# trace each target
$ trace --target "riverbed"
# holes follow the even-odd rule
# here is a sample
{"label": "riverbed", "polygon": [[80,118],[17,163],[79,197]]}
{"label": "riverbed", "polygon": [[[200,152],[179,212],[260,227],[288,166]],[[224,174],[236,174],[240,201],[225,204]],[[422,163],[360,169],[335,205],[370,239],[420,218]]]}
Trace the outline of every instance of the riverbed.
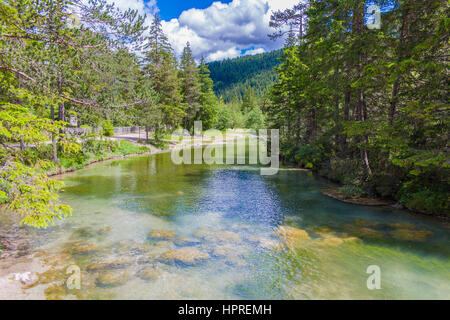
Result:
{"label": "riverbed", "polygon": [[[16,293],[11,298],[86,299],[450,299],[450,230],[446,222],[386,207],[369,207],[343,203],[323,195],[321,191],[331,184],[306,171],[284,170],[273,176],[261,176],[257,166],[174,165],[168,153],[101,163],[60,177],[66,185],[60,199],[73,208],[73,215],[46,230],[36,230],[26,227],[18,228],[28,245],[22,254],[0,260],[5,280],[14,272],[32,272],[36,279],[20,286],[23,295]],[[380,271],[381,288],[371,288],[367,281],[370,276],[367,271],[370,266],[376,266]],[[80,288],[67,287],[67,282],[72,273],[67,273],[69,267],[80,269]]]}

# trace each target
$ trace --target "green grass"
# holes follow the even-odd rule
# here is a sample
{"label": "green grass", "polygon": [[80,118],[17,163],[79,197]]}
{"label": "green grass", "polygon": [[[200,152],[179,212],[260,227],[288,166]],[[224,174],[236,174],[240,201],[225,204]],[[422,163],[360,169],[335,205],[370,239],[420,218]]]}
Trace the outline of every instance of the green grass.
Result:
{"label": "green grass", "polygon": [[139,146],[127,141],[121,141],[119,147],[114,153],[115,154],[124,155],[135,154],[139,154],[144,153],[149,151],[148,147],[143,146]]}
{"label": "green grass", "polygon": [[124,156],[134,154],[142,154],[149,151],[148,147],[136,145],[130,142],[126,141],[114,142],[108,141],[104,141],[96,140],[95,143],[95,148],[85,149],[85,148],[78,154],[67,157],[63,156],[59,158],[61,167],[66,168],[74,168],[81,169],[87,164],[97,161],[99,161],[117,156]]}
{"label": "green grass", "polygon": [[166,142],[162,141],[157,142],[153,140],[151,140],[146,143],[150,145],[151,145],[159,149],[168,149],[168,144],[167,146]]}

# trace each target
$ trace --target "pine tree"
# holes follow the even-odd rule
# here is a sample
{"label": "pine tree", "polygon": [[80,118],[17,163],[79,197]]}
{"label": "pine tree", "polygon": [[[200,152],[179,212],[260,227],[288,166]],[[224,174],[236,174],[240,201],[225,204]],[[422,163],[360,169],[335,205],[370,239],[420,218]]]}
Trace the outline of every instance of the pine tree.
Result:
{"label": "pine tree", "polygon": [[[270,125],[280,129],[282,146],[285,157],[325,173],[336,180],[362,187],[367,193],[393,197],[410,207],[422,210],[448,212],[449,208],[445,203],[445,175],[448,170],[446,144],[442,138],[448,128],[448,115],[445,94],[447,83],[445,75],[448,65],[444,52],[448,51],[448,27],[445,23],[449,10],[444,0],[422,1],[393,1],[328,0],[324,1],[310,1],[310,7],[306,11],[308,24],[302,42],[293,45],[292,40],[287,42],[278,72],[280,81],[271,89],[272,103],[265,108]],[[381,29],[371,29],[366,26],[368,5],[379,4],[382,14]],[[295,8],[284,15],[274,16],[273,26],[278,27],[298,22]],[[344,176],[338,172],[348,172]]]}
{"label": "pine tree", "polygon": [[249,86],[244,97],[241,108],[244,113],[247,113],[251,111],[255,107],[256,103],[255,94],[254,96],[253,88]]}
{"label": "pine tree", "polygon": [[210,77],[210,72],[207,65],[205,63],[204,58],[202,58],[199,68],[200,94],[199,102],[201,107],[197,115],[196,119],[202,121],[203,125],[203,129],[206,130],[213,128],[217,120],[218,112],[218,102],[217,98],[214,93],[213,88],[214,83]]}
{"label": "pine tree", "polygon": [[[22,223],[40,228],[44,228],[71,213],[71,208],[58,202],[58,191],[62,184],[49,178],[46,173],[51,166],[49,160],[57,161],[59,154],[77,154],[82,147],[64,134],[66,114],[68,110],[78,108],[83,109],[96,108],[105,111],[113,106],[111,98],[114,94],[103,78],[110,79],[111,74],[115,69],[107,68],[107,61],[125,46],[125,40],[138,43],[144,29],[143,24],[144,18],[137,15],[135,11],[120,12],[110,5],[106,6],[104,2],[94,0],[86,4],[78,0],[44,1],[29,1],[19,0],[0,3],[0,28],[2,35],[0,42],[0,80],[1,84],[0,118],[0,204],[6,204],[12,210],[21,214]],[[73,6],[79,8],[79,14],[83,21],[83,28],[73,24]],[[48,136],[53,136],[53,155],[50,160],[45,153]],[[104,36],[100,30],[108,30],[108,37]],[[21,146],[17,149],[11,146],[17,143]],[[114,89],[122,90],[127,84]],[[130,97],[124,94],[125,100]],[[116,73],[114,81],[118,78]]]}
{"label": "pine tree", "polygon": [[200,108],[200,101],[201,91],[199,73],[189,42],[188,42],[185,47],[182,54],[180,66],[181,67],[180,74],[182,99],[184,106],[184,110],[186,114],[184,120],[184,128],[189,131],[193,128],[195,118]]}
{"label": "pine tree", "polygon": [[162,29],[161,23],[158,15],[155,14],[146,42],[145,60],[146,64],[144,67],[145,75],[151,83],[155,92],[159,97],[159,101],[156,106],[148,105],[146,130],[148,139],[149,130],[155,130],[155,139],[159,140],[166,129],[177,126],[181,117],[183,116],[183,112],[179,106],[181,101],[180,90],[180,82],[178,76],[178,70],[177,63],[170,45]]}

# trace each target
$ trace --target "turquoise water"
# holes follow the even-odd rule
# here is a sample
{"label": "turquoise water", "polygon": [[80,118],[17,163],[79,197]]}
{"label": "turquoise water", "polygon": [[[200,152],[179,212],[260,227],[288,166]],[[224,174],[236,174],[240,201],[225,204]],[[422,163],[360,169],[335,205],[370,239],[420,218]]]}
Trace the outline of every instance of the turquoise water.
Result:
{"label": "turquoise water", "polygon": [[[230,166],[172,165],[169,153],[99,164],[62,177],[66,185],[61,199],[73,207],[73,216],[44,231],[33,231],[31,237],[34,250],[44,257],[52,268],[40,283],[48,298],[117,299],[450,299],[450,255],[448,226],[441,221],[388,208],[359,206],[340,202],[322,195],[321,189],[330,186],[328,182],[303,171],[281,170],[277,176],[261,176],[257,167]],[[78,265],[82,273],[80,290],[68,290],[63,283],[66,275],[61,271],[69,265]],[[366,268],[375,264],[381,268],[381,290],[368,290]],[[288,226],[303,237],[293,239],[280,236],[279,226]],[[164,237],[160,236],[163,231],[173,231]]]}

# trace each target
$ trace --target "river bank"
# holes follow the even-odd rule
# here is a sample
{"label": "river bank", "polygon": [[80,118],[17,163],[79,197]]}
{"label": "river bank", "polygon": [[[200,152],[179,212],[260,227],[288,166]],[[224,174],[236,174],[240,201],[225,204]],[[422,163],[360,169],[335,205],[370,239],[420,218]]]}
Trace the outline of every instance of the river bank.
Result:
{"label": "river bank", "polygon": [[107,161],[123,159],[135,157],[140,156],[151,155],[160,153],[165,152],[169,152],[173,149],[159,149],[155,147],[145,146],[149,148],[149,152],[135,153],[128,154],[122,155],[117,155],[109,154],[111,155],[106,155],[98,159],[94,159],[85,163],[84,163],[82,167],[77,167],[73,166],[68,168],[65,168],[61,166],[54,168],[46,174],[50,177],[54,177],[60,175],[77,171],[83,169],[92,165]]}
{"label": "river bank", "polygon": [[393,200],[379,197],[369,198],[371,197],[346,197],[338,190],[343,186],[326,175],[321,174],[315,170],[291,166],[289,166],[279,170],[300,171],[310,172],[316,176],[328,181],[330,185],[320,191],[325,196],[341,202],[355,205],[373,207],[387,207],[392,209],[405,211],[413,215],[429,217],[445,223],[450,223],[450,215],[433,213],[412,209]]}

